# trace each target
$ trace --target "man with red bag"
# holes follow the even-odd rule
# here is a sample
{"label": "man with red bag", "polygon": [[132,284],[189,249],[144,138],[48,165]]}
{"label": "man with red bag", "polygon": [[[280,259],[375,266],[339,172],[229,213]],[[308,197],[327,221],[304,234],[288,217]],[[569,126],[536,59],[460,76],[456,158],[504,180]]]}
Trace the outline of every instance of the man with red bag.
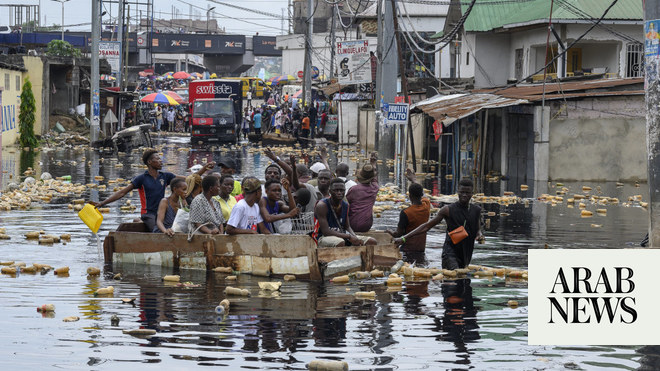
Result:
{"label": "man with red bag", "polygon": [[470,201],[473,195],[473,181],[467,178],[460,179],[458,190],[458,201],[449,205],[442,207],[434,218],[421,225],[412,231],[401,237],[394,239],[394,243],[398,245],[405,244],[407,240],[418,235],[427,233],[432,228],[438,224],[443,220],[446,220],[447,228],[447,233],[442,254],[442,268],[452,270],[459,268],[466,268],[470,263],[474,247],[475,239],[483,243],[484,238],[480,229],[481,207],[474,205],[470,205]]}

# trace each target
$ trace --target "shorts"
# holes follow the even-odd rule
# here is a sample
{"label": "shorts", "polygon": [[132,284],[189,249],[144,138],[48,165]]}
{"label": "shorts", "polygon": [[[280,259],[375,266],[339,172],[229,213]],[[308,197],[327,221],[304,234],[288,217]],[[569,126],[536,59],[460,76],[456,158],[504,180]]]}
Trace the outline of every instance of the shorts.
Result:
{"label": "shorts", "polygon": [[[343,242],[348,242],[343,239],[339,237],[333,236],[321,236],[318,240],[318,247],[336,247],[342,243]],[[365,243],[370,239],[370,237],[366,236],[359,236],[358,234],[357,238],[361,240],[364,244]]]}
{"label": "shorts", "polygon": [[147,213],[148,214],[143,214],[139,217],[142,221],[146,226],[146,227],[149,232],[153,232],[156,227],[156,215]]}

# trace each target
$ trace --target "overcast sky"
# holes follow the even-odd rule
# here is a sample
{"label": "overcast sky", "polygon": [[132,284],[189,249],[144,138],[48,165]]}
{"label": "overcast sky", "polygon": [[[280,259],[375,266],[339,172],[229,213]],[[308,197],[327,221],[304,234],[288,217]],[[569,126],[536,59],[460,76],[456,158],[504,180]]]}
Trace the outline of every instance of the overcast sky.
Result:
{"label": "overcast sky", "polygon": [[[206,9],[216,6],[210,16],[217,19],[219,27],[225,27],[228,33],[246,34],[250,35],[258,32],[264,35],[276,35],[281,33],[281,17],[283,8],[287,18],[287,0],[223,0],[222,2],[278,15],[277,19],[269,16],[216,4],[207,0],[154,0],[154,18],[172,19],[172,13],[176,12],[176,18],[189,18],[191,6],[193,18],[206,22]],[[91,19],[91,0],[70,0],[64,4],[64,23],[69,30],[89,31]],[[41,5],[41,19],[42,25],[61,24],[61,4],[53,0],[0,0],[0,4],[5,3],[32,5]],[[13,24],[13,20],[10,16],[8,7],[0,6],[0,25]],[[117,5],[104,3],[103,9],[109,13],[102,17],[104,22],[110,21],[110,16],[117,17]],[[134,6],[131,6],[131,18],[136,16]],[[284,29],[286,34],[288,28],[288,20],[285,20]],[[142,6],[143,12],[146,12],[146,6]],[[137,1],[146,3],[146,0]]]}

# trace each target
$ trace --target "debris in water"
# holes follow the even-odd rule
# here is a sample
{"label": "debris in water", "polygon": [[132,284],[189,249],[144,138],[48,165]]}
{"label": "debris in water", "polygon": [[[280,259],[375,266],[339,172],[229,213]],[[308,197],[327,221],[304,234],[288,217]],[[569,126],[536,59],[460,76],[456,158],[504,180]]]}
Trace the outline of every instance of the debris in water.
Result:
{"label": "debris in water", "polygon": [[282,284],[282,282],[277,281],[279,282],[258,282],[260,289],[264,290],[275,291],[279,290]]}
{"label": "debris in water", "polygon": [[69,316],[62,319],[63,322],[75,322],[80,320],[80,318],[76,316]]}
{"label": "debris in water", "polygon": [[229,286],[227,287],[226,287],[224,291],[225,295],[245,296],[250,296],[250,292],[246,289],[240,289]]}
{"label": "debris in water", "polygon": [[37,312],[51,312],[55,311],[55,305],[53,304],[45,304],[37,308]]}
{"label": "debris in water", "polygon": [[109,286],[107,287],[98,289],[94,294],[94,296],[105,295],[113,295],[114,293],[114,288],[113,286]]}
{"label": "debris in water", "polygon": [[180,276],[178,275],[167,275],[162,278],[163,281],[172,282],[179,282],[180,280]]}

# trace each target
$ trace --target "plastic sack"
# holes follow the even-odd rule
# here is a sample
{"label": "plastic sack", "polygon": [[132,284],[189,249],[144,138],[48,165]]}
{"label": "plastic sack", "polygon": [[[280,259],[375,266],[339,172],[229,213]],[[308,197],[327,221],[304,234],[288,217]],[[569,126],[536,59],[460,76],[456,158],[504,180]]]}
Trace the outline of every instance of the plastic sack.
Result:
{"label": "plastic sack", "polygon": [[172,226],[172,230],[176,233],[188,233],[189,227],[189,217],[190,213],[182,208],[179,208],[176,215]]}
{"label": "plastic sack", "polygon": [[288,219],[284,219],[273,222],[273,224],[275,228],[275,232],[279,234],[291,234],[292,232],[293,226],[292,222],[290,218],[286,218]]}

